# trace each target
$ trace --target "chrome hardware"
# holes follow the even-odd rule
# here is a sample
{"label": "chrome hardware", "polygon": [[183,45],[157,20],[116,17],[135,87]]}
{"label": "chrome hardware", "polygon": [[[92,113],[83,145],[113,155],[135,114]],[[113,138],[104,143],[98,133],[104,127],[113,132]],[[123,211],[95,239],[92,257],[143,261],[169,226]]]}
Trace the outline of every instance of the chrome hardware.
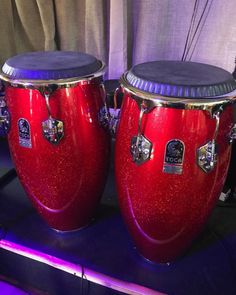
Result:
{"label": "chrome hardware", "polygon": [[134,136],[131,140],[131,145],[130,149],[132,156],[133,162],[135,162],[137,164],[141,164],[149,160],[151,154],[152,144],[149,140],[142,135],[137,135],[139,136]]}
{"label": "chrome hardware", "polygon": [[219,129],[220,117],[221,114],[223,109],[221,107],[217,112],[212,115],[212,116],[216,121],[216,125],[215,130],[212,141],[209,141],[204,145],[197,149],[197,159],[199,167],[205,172],[207,173],[213,170],[214,169],[217,162],[217,147],[216,140],[218,133]]}
{"label": "chrome hardware", "polygon": [[185,99],[178,97],[168,97],[160,95],[150,93],[137,89],[129,84],[126,77],[128,73],[125,73],[120,80],[121,86],[125,91],[131,95],[131,97],[140,105],[145,99],[145,101],[149,108],[159,107],[163,107],[180,109],[193,110],[191,109],[203,110],[207,111],[211,116],[216,113],[219,108],[224,108],[229,105],[236,102],[236,91],[227,95],[218,97],[208,97],[200,99],[195,99],[193,98],[189,99]]}
{"label": "chrome hardware", "polygon": [[6,136],[8,134],[10,127],[10,114],[7,108],[6,102],[4,98],[5,97],[0,97],[0,136]]}
{"label": "chrome hardware", "polygon": [[110,115],[108,109],[106,105],[105,105],[101,108],[100,109],[98,114],[98,118],[100,125],[106,129],[109,127],[110,117]]}
{"label": "chrome hardware", "polygon": [[119,88],[116,89],[114,95],[114,109],[110,109],[108,106],[107,101],[107,97],[105,87],[103,83],[100,85],[101,87],[102,94],[104,106],[99,110],[99,114],[98,114],[100,125],[109,130],[112,137],[115,137],[117,127],[119,120],[120,111],[121,110],[117,109],[117,96],[119,89]]}
{"label": "chrome hardware", "polygon": [[141,132],[141,128],[143,116],[144,113],[147,112],[147,109],[144,103],[141,106],[138,124],[138,135],[133,137],[132,136],[131,143],[130,151],[131,153],[133,162],[134,162],[139,165],[149,160],[151,153],[152,148],[152,144]]}
{"label": "chrome hardware", "polygon": [[235,122],[230,131],[229,138],[229,143],[231,144],[233,141],[234,140],[236,139],[236,124]]}
{"label": "chrome hardware", "polygon": [[[225,108],[229,103],[226,103],[222,104],[217,104],[206,110],[210,114],[211,118],[218,120],[217,117],[221,115]],[[215,126],[217,127],[217,134],[218,132],[219,126]],[[231,104],[235,102],[236,101],[231,101]],[[217,125],[219,123],[218,121]]]}
{"label": "chrome hardware", "polygon": [[49,102],[50,94],[45,92],[44,95],[46,104],[47,112],[48,110],[49,119],[42,122],[42,128],[44,137],[51,143],[54,144],[58,144],[61,139],[63,138],[64,134],[64,126],[63,122],[57,119],[53,118],[52,119],[50,106]]}
{"label": "chrome hardware", "polygon": [[216,120],[215,133],[214,131],[213,141],[215,141],[218,135],[219,129],[220,120],[220,116],[223,111],[223,108],[219,108],[217,112],[215,113],[213,113],[212,118],[213,118]]}
{"label": "chrome hardware", "polygon": [[217,160],[216,145],[215,141],[209,141],[204,145],[197,149],[197,158],[199,167],[205,172],[207,173],[213,170],[216,164]]}
{"label": "chrome hardware", "polygon": [[110,109],[110,121],[109,126],[110,132],[113,137],[115,137],[117,129],[118,124],[120,119],[120,109],[114,109],[111,111]]}
{"label": "chrome hardware", "polygon": [[107,107],[106,96],[106,92],[105,87],[103,83],[100,84],[101,93],[103,101],[103,105],[99,111],[98,116],[99,121],[101,126],[108,130],[110,122],[110,117],[109,108]]}
{"label": "chrome hardware", "polygon": [[114,93],[114,109],[110,109],[110,119],[109,126],[110,132],[113,138],[114,137],[115,137],[117,129],[118,124],[120,119],[120,109],[117,108],[117,96],[120,91],[120,87],[116,88],[116,89]]}
{"label": "chrome hardware", "polygon": [[43,134],[44,136],[50,143],[55,144],[56,144],[63,138],[64,134],[63,122],[52,118],[49,118],[49,119],[43,122],[42,123]]}
{"label": "chrome hardware", "polygon": [[219,198],[220,201],[225,202],[230,198],[231,194],[231,189],[230,187],[227,191],[225,190],[222,191]]}
{"label": "chrome hardware", "polygon": [[49,117],[51,117],[51,111],[49,102],[50,94],[48,93],[44,93],[45,103],[46,101],[46,106],[48,113]]}

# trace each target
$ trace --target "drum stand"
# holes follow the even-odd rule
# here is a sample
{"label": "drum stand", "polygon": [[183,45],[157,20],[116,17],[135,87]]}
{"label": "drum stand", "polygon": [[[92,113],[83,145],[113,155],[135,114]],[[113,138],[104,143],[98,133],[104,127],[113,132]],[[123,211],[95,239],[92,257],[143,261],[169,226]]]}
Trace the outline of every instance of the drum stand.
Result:
{"label": "drum stand", "polygon": [[8,184],[17,176],[16,172],[14,168],[11,169],[4,174],[4,175],[0,177],[0,189],[1,189]]}

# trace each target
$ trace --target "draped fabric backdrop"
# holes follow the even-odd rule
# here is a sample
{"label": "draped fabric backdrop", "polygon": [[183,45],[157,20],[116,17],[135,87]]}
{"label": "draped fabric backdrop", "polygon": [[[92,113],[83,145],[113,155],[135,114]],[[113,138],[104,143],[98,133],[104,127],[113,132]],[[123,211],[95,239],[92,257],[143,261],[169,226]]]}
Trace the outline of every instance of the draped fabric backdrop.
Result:
{"label": "draped fabric backdrop", "polygon": [[[192,29],[189,35],[193,37],[188,43],[186,60],[198,61],[215,65],[222,67],[231,72],[234,68],[234,61],[236,54],[236,0],[229,0],[222,2],[222,0],[109,0],[0,0],[0,61],[2,65],[7,58],[16,54],[27,51],[46,50],[77,50],[92,54],[106,62],[108,67],[107,78],[113,79],[118,78],[125,71],[133,65],[142,62],[160,59],[181,60],[191,23]],[[206,7],[204,15],[201,14]]]}

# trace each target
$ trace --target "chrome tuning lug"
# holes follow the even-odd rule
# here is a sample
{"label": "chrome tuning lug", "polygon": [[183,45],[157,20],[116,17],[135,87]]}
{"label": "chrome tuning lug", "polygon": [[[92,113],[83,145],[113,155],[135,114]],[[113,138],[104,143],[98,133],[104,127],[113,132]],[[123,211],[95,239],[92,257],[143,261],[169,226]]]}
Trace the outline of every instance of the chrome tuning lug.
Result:
{"label": "chrome tuning lug", "polygon": [[106,103],[104,106],[100,108],[98,115],[98,119],[100,124],[103,128],[107,129],[109,128],[110,120],[110,116]]}
{"label": "chrome tuning lug", "polygon": [[217,112],[212,113],[212,117],[215,121],[216,122],[215,129],[212,140],[207,142],[206,144],[198,148],[197,153],[197,162],[199,167],[206,173],[210,172],[215,168],[217,161],[217,154],[218,156],[217,149],[217,145],[216,140],[218,135],[220,122],[220,116],[223,110],[222,106],[220,108],[215,111]]}
{"label": "chrome tuning lug", "polygon": [[109,109],[107,105],[106,96],[106,92],[105,88],[104,83],[101,83],[100,85],[100,89],[103,102],[103,106],[100,109],[98,113],[98,120],[100,124],[103,128],[108,130],[109,128],[110,120],[110,116]]}
{"label": "chrome tuning lug", "polygon": [[63,122],[56,119],[50,118],[49,119],[43,122],[42,123],[43,134],[46,139],[51,143],[54,144],[58,144],[61,139],[63,138],[64,134],[64,129]]}
{"label": "chrome tuning lug", "polygon": [[111,116],[110,114],[110,119],[109,126],[110,132],[113,138],[114,137],[115,137],[117,129],[118,124],[120,119],[120,109],[115,109],[117,110],[113,110],[113,112],[110,112]]}
{"label": "chrome tuning lug", "polygon": [[52,144],[58,144],[60,141],[64,136],[64,123],[61,121],[52,117],[51,114],[51,110],[49,102],[50,94],[51,93],[43,92],[44,96],[48,113],[48,119],[42,122],[42,126],[43,136]]}
{"label": "chrome tuning lug", "polygon": [[236,138],[236,124],[235,122],[230,131],[229,138],[229,143],[231,144]]}
{"label": "chrome tuning lug", "polygon": [[6,136],[8,133],[10,129],[10,114],[7,108],[6,102],[4,98],[5,97],[0,97],[0,136]]}
{"label": "chrome tuning lug", "polygon": [[210,172],[214,169],[217,162],[217,148],[216,143],[214,140],[208,142],[204,145],[197,149],[197,161],[200,168],[206,173]]}
{"label": "chrome tuning lug", "polygon": [[152,145],[152,143],[146,138],[142,135],[137,135],[139,136],[134,136],[131,140],[131,145],[130,150],[132,157],[133,162],[134,162],[139,165],[149,160],[151,155]]}
{"label": "chrome tuning lug", "polygon": [[150,159],[152,147],[152,143],[142,134],[142,122],[143,116],[148,110],[144,102],[140,105],[140,111],[138,125],[138,135],[133,137],[132,136],[130,150],[132,157],[133,162],[137,164],[138,165],[143,163]]}
{"label": "chrome tuning lug", "polygon": [[113,103],[114,107],[113,108],[109,108],[110,118],[109,127],[111,136],[114,138],[115,138],[118,125],[118,124],[120,120],[120,108],[118,108],[118,96],[119,94],[123,94],[121,88],[122,87],[117,87],[114,93],[113,99]]}

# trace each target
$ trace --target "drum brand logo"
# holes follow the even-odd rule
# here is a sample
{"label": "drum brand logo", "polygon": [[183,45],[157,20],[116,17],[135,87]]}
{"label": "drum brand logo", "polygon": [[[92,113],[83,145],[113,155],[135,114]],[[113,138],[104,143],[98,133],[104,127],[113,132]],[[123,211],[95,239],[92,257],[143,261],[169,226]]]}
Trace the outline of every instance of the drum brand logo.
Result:
{"label": "drum brand logo", "polygon": [[163,172],[173,174],[182,174],[183,168],[184,148],[184,143],[181,141],[177,139],[173,139],[173,140],[167,142],[165,152],[164,161]]}
{"label": "drum brand logo", "polygon": [[18,129],[19,139],[19,143],[22,147],[31,148],[32,148],[31,137],[30,131],[30,127],[29,123],[26,119],[22,118],[21,117],[18,121]]}

